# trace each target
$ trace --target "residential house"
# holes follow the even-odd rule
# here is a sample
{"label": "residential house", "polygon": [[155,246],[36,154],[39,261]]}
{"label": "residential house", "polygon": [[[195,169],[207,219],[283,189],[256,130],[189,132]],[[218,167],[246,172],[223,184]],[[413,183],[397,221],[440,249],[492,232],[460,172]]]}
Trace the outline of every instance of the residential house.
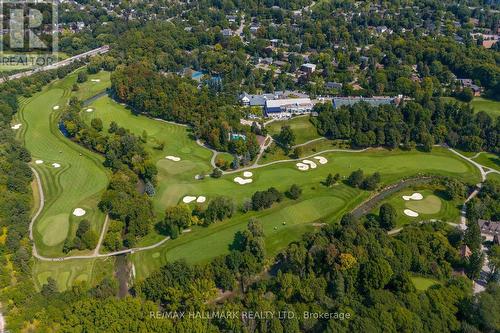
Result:
{"label": "residential house", "polygon": [[314,73],[316,70],[316,65],[311,63],[306,63],[302,65],[301,66],[301,71],[306,72],[304,73],[310,74]]}

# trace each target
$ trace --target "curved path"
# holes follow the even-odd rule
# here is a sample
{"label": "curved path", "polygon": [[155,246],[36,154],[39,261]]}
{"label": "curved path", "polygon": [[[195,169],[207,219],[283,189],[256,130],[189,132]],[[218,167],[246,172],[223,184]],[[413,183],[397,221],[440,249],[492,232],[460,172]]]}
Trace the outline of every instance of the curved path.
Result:
{"label": "curved path", "polygon": [[[102,254],[99,253],[107,228],[109,220],[109,216],[107,215],[100,235],[98,243],[91,255],[79,255],[63,257],[46,257],[39,254],[36,247],[33,237],[33,227],[34,223],[43,210],[45,198],[39,175],[37,171],[33,168],[30,168],[35,176],[40,199],[38,208],[36,212],[33,216],[29,225],[29,237],[33,244],[32,252],[34,257],[43,261],[64,261],[74,259],[89,259],[113,256],[147,250],[160,246],[171,238],[168,236],[162,240],[154,244],[149,246],[133,248]],[[187,229],[182,231],[185,233],[192,231]]]}

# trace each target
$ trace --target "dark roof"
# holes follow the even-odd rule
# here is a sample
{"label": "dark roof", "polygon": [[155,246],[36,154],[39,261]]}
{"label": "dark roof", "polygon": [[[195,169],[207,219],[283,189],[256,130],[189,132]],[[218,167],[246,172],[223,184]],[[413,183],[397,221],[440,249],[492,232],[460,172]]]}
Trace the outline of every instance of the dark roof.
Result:
{"label": "dark roof", "polygon": [[491,235],[500,234],[500,222],[479,219],[478,222],[479,225],[482,233]]}

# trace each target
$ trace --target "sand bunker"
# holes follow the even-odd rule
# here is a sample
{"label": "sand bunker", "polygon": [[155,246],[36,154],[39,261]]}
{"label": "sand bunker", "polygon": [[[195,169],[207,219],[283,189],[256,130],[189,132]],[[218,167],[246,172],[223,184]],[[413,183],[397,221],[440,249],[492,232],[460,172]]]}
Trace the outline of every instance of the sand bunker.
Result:
{"label": "sand bunker", "polygon": [[190,203],[196,200],[198,198],[194,196],[186,196],[183,198],[183,202],[186,203]]}
{"label": "sand bunker", "polygon": [[245,179],[240,177],[236,177],[235,179],[234,177],[234,182],[235,182],[241,185],[248,184],[248,183],[252,183],[253,180],[251,179]]}
{"label": "sand bunker", "polygon": [[52,166],[55,168],[60,168],[61,166],[61,165],[57,163],[53,163]]}
{"label": "sand bunker", "polygon": [[83,216],[87,213],[86,212],[84,209],[80,208],[77,208],[73,211],[73,215],[78,217]]}
{"label": "sand bunker", "polygon": [[310,166],[310,168],[314,169],[317,168],[317,164],[315,162],[308,160],[304,160],[301,162]]}
{"label": "sand bunker", "polygon": [[35,164],[42,164],[45,162],[42,160],[37,160],[36,159]]}
{"label": "sand bunker", "polygon": [[17,130],[23,125],[21,124],[16,124],[12,126],[11,129]]}
{"label": "sand bunker", "polygon": [[91,82],[99,82],[102,80],[98,79],[91,79]]}
{"label": "sand bunker", "polygon": [[305,171],[309,169],[309,165],[299,162],[300,163],[296,163],[297,168],[302,171]]}
{"label": "sand bunker", "polygon": [[423,199],[423,195],[420,193],[416,192],[414,193],[410,196],[402,196],[402,197],[405,201],[414,200],[421,200]]}
{"label": "sand bunker", "polygon": [[243,174],[244,177],[249,178],[253,176],[253,173],[248,171],[245,171]]}
{"label": "sand bunker", "polygon": [[317,161],[321,164],[326,164],[328,161],[325,157],[319,156],[315,156],[314,159],[319,160]]}
{"label": "sand bunker", "polygon": [[57,105],[53,107],[53,110],[57,110],[61,107]]}
{"label": "sand bunker", "polygon": [[89,113],[94,111],[94,109],[90,108],[86,109],[85,111]]}
{"label": "sand bunker", "polygon": [[176,156],[169,156],[171,155],[165,157],[165,158],[172,161],[177,162],[181,160],[181,158]]}
{"label": "sand bunker", "polygon": [[204,196],[199,196],[196,200],[197,203],[204,203],[206,201],[206,197]]}
{"label": "sand bunker", "polygon": [[418,217],[419,215],[418,213],[414,211],[409,209],[405,209],[404,212],[404,214],[410,217]]}

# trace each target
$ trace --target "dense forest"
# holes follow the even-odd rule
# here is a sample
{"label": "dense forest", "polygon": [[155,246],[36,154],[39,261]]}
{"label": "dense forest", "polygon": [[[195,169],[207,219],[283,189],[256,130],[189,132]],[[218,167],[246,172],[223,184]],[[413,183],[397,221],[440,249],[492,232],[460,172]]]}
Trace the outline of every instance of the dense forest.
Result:
{"label": "dense forest", "polygon": [[320,134],[333,139],[349,139],[354,147],[384,146],[394,148],[402,146],[408,150],[418,144],[426,151],[431,151],[434,144],[447,144],[452,147],[458,147],[466,151],[478,151],[485,150],[498,153],[500,148],[500,118],[494,119],[484,112],[474,114],[473,110],[469,106],[456,103],[446,103],[439,99],[433,99],[425,103],[417,103],[413,101],[403,102],[401,106],[388,105],[377,107],[372,107],[365,103],[359,103],[353,106],[336,109],[329,103],[317,104],[314,109],[319,114],[317,118],[312,118]]}

